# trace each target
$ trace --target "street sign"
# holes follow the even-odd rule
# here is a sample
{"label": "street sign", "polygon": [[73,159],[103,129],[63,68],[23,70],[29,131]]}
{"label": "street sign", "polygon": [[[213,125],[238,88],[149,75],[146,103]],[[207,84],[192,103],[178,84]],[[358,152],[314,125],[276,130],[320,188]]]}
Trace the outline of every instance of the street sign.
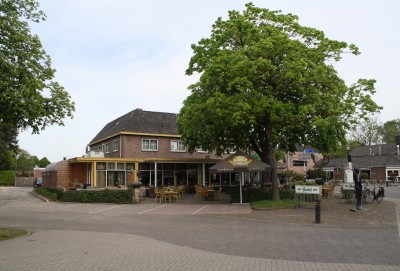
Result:
{"label": "street sign", "polygon": [[343,190],[354,190],[355,188],[355,184],[353,183],[343,183],[343,187],[342,185]]}
{"label": "street sign", "polygon": [[318,186],[302,185],[296,185],[295,188],[295,193],[298,194],[322,194],[322,186]]}

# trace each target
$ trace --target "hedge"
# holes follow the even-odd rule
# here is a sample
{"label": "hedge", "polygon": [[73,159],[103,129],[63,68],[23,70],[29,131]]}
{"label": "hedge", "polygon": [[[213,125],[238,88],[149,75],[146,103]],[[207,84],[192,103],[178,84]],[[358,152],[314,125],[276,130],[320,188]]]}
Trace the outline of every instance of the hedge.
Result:
{"label": "hedge", "polygon": [[108,189],[106,188],[101,190],[75,190],[77,191],[69,190],[61,193],[59,200],[65,202],[72,202],[93,203],[118,203],[123,204],[132,203],[133,194],[131,189],[124,190],[120,189]]}
{"label": "hedge", "polygon": [[14,186],[15,178],[15,171],[0,171],[0,186]]}
{"label": "hedge", "polygon": [[[251,202],[265,200],[272,200],[273,198],[273,192],[271,188],[248,188],[244,187],[243,189],[242,187],[242,201],[250,203]],[[280,192],[280,199],[294,199],[295,191],[291,189],[282,189],[278,192]],[[231,196],[231,203],[239,203],[240,201],[240,192],[239,188],[231,188],[230,192]]]}
{"label": "hedge", "polygon": [[132,189],[123,190],[121,189],[111,189],[87,190],[72,190],[64,191],[57,188],[40,187],[35,189],[35,193],[36,192],[52,200],[56,200],[64,202],[70,202],[93,203],[116,203],[125,204],[132,203],[132,195],[133,197]]}
{"label": "hedge", "polygon": [[62,191],[54,188],[50,188],[44,187],[41,186],[34,189],[34,193],[35,192],[39,194],[40,194],[50,200],[55,201],[58,199],[60,193],[62,193]]}

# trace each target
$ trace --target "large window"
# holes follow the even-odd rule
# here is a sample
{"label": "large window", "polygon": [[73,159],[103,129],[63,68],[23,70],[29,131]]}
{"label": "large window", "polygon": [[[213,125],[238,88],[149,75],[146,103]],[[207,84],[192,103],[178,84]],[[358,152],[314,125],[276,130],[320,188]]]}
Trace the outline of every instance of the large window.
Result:
{"label": "large window", "polygon": [[171,151],[179,151],[183,152],[186,151],[185,145],[184,145],[183,141],[176,140],[172,140],[171,143]]}
{"label": "large window", "polygon": [[149,139],[143,139],[142,142],[142,150],[149,151],[157,151],[158,149],[158,142],[157,140]]}

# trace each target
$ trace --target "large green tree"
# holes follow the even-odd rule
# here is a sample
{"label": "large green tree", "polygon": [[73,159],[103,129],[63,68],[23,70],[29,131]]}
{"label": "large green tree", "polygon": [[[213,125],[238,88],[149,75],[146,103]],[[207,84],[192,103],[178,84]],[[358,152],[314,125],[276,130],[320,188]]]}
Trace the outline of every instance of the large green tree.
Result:
{"label": "large green tree", "polygon": [[55,124],[62,125],[64,117],[71,117],[75,107],[70,96],[61,85],[54,81],[55,71],[51,66],[51,60],[42,47],[39,37],[30,32],[29,22],[37,23],[46,19],[44,13],[38,9],[39,4],[34,0],[1,0],[0,5],[0,122],[6,123],[18,129],[32,128],[33,132],[37,133],[49,125]]}
{"label": "large green tree", "polygon": [[275,201],[279,199],[279,186],[276,171],[275,149],[294,152],[298,144],[310,145],[323,152],[331,152],[336,149],[338,142],[345,142],[346,131],[351,123],[355,122],[367,112],[373,112],[380,109],[370,97],[374,92],[374,80],[362,79],[348,87],[331,64],[340,60],[343,53],[359,54],[358,48],[345,42],[327,39],[322,31],[299,25],[297,16],[260,8],[248,3],[244,12],[230,11],[228,20],[219,19],[213,24],[211,36],[192,45],[193,54],[186,75],[200,74],[200,80],[189,87],[191,91],[178,115],[178,128],[190,152],[199,147],[221,154],[228,149],[254,150],[266,162],[272,165],[272,180]]}

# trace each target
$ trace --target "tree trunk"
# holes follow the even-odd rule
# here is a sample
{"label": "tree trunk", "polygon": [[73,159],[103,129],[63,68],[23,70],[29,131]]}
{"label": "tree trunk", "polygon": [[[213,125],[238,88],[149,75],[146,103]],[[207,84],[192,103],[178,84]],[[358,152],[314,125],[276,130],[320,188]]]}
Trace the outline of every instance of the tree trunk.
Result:
{"label": "tree trunk", "polygon": [[277,172],[277,164],[274,151],[273,137],[272,126],[268,121],[266,124],[266,135],[267,155],[271,169],[271,175],[272,181],[271,179],[272,185],[273,195],[273,199],[274,201],[278,201],[280,200],[279,189],[279,182]]}

